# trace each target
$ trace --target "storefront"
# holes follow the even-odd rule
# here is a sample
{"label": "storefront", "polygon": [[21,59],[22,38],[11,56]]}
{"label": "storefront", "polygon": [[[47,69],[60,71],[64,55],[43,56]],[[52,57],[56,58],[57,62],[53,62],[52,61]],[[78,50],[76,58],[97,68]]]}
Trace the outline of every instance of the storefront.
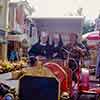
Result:
{"label": "storefront", "polygon": [[[8,44],[8,54],[7,52],[8,56],[8,60],[9,58],[10,52],[13,50],[18,51],[16,52],[20,53],[20,49],[22,49],[22,52],[27,51],[26,50],[28,46],[28,43],[26,34],[18,34],[20,35],[16,34],[14,35],[10,34],[7,36]],[[23,53],[25,54],[27,52]],[[24,42],[25,42],[25,43],[24,44]],[[23,55],[22,54],[22,56],[23,56]]]}

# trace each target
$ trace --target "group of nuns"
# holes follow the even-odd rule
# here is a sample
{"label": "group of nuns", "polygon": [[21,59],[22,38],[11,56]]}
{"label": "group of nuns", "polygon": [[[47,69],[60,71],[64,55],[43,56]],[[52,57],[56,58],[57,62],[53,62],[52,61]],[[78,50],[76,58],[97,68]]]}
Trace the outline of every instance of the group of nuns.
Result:
{"label": "group of nuns", "polygon": [[43,32],[42,31],[39,37],[39,41],[30,48],[32,49],[30,49],[28,54],[30,55],[28,56],[34,56],[34,57],[38,56],[42,56],[48,59],[62,59],[63,58],[63,54],[62,56],[61,51],[62,43],[60,35],[56,33],[54,34],[52,40],[53,40],[51,44],[50,45],[49,39],[49,35],[47,33]]}

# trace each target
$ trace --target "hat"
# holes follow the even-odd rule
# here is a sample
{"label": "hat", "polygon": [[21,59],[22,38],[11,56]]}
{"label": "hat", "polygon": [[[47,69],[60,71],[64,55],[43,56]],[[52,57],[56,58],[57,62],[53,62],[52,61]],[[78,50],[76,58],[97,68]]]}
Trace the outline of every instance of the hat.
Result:
{"label": "hat", "polygon": [[55,33],[53,36],[53,37],[58,39],[59,38],[59,34]]}
{"label": "hat", "polygon": [[48,33],[46,32],[41,32],[41,36],[43,37],[47,37],[48,35]]}

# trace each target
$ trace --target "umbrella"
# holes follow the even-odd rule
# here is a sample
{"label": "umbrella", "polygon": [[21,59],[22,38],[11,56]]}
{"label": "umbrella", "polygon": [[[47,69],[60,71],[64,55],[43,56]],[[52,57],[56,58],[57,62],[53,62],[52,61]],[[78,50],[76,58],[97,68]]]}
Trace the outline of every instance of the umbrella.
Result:
{"label": "umbrella", "polygon": [[92,31],[94,32],[86,33],[86,34],[82,36],[82,40],[86,40],[87,41],[87,45],[91,48],[95,48],[97,44],[100,40],[100,32],[98,31]]}

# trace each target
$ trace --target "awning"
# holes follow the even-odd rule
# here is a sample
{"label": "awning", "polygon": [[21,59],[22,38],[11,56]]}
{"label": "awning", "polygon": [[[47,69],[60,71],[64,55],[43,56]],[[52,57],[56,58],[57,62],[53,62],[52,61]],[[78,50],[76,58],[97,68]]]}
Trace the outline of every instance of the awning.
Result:
{"label": "awning", "polygon": [[87,33],[83,35],[82,36],[82,40],[87,40],[87,38],[92,37],[96,37],[97,36],[98,38],[99,32],[100,31],[94,31],[92,32]]}
{"label": "awning", "polygon": [[98,43],[100,40],[100,32],[98,31],[95,31],[88,33],[82,36],[82,39],[87,41],[87,45],[91,48],[95,48]]}
{"label": "awning", "polygon": [[27,47],[29,47],[29,42],[26,34],[22,34],[24,35],[8,35],[7,38],[8,41],[14,41],[21,42],[22,46],[26,48]]}

